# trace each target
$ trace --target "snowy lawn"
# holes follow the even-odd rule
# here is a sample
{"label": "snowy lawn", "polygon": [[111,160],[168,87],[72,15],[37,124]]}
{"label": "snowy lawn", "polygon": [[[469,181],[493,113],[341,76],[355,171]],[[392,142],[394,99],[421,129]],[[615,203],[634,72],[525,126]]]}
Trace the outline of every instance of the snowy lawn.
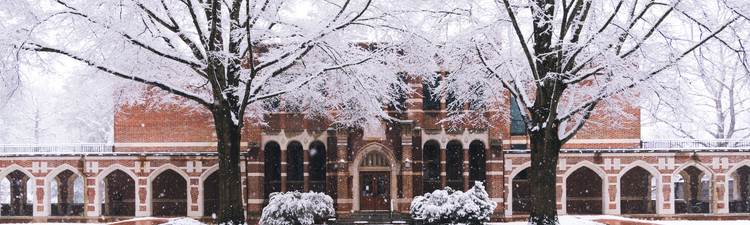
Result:
{"label": "snowy lawn", "polygon": [[[729,221],[686,221],[682,220],[678,221],[658,221],[640,220],[608,215],[598,216],[569,216],[560,216],[559,218],[562,225],[602,225],[603,223],[594,222],[593,220],[614,220],[638,222],[645,224],[674,225],[731,225],[750,224],[750,221],[745,220]],[[163,224],[174,225],[206,225],[194,219],[186,218],[173,218],[168,222]],[[124,221],[120,221],[113,223],[108,223],[115,225],[124,225],[128,224],[133,225],[137,225],[140,220],[140,222],[157,219],[165,219],[163,218],[157,218],[148,217],[144,218],[138,218]],[[103,224],[105,223],[29,223],[23,225],[82,225]],[[510,222],[508,223],[485,223],[488,225],[526,225],[526,222]]]}
{"label": "snowy lawn", "polygon": [[[562,225],[600,225],[604,223],[595,222],[592,220],[614,220],[627,221],[638,222],[646,224],[680,225],[731,225],[750,224],[750,221],[745,220],[731,221],[686,221],[682,220],[676,221],[660,221],[640,220],[622,217],[605,215],[601,216],[577,216],[568,215],[564,216],[560,216],[559,219]],[[507,223],[487,223],[493,225],[526,225],[528,222],[511,222]]]}
{"label": "snowy lawn", "polygon": [[174,225],[207,225],[197,220],[189,218],[182,217],[178,218],[162,218],[146,217],[141,218],[136,218],[128,220],[120,221],[109,223],[23,223],[23,225],[95,225],[99,224],[120,225],[149,225],[153,224]]}

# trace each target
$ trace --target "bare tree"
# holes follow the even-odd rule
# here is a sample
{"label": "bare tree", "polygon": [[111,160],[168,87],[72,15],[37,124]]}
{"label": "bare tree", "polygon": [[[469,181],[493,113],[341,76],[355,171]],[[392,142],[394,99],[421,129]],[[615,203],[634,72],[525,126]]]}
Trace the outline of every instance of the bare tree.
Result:
{"label": "bare tree", "polygon": [[0,132],[5,133],[0,139],[3,143],[26,144],[37,144],[48,143],[57,141],[58,135],[62,133],[57,131],[56,121],[60,118],[58,112],[63,107],[55,103],[59,100],[54,96],[55,92],[50,90],[46,83],[37,81],[26,81],[24,86],[18,90],[14,94],[6,103],[6,106],[0,110],[0,125]]}
{"label": "bare tree", "polygon": [[[1,15],[12,17],[11,33],[19,33],[11,44],[22,57],[38,54],[53,54],[66,56],[107,74],[153,86],[184,99],[198,109],[207,109],[213,116],[217,135],[221,183],[218,223],[244,224],[240,173],[241,131],[248,121],[261,121],[265,110],[261,101],[272,98],[326,98],[323,111],[306,101],[300,101],[299,109],[322,114],[344,126],[353,126],[388,117],[382,109],[384,102],[395,102],[396,93],[387,93],[391,84],[408,89],[395,75],[399,62],[414,62],[403,58],[412,49],[419,49],[402,41],[394,47],[397,27],[385,22],[391,14],[384,11],[391,3],[366,0],[307,1],[301,0],[229,1],[207,0],[173,0],[151,1],[128,0],[68,1],[64,0],[31,2],[12,0],[3,2]],[[175,100],[172,96],[156,98],[166,104]],[[355,43],[356,40],[372,40],[378,44]],[[399,40],[413,40],[409,36]],[[400,70],[410,70],[402,65]]]}
{"label": "bare tree", "polygon": [[[457,63],[451,67],[451,77],[441,85],[449,95],[465,95],[464,99],[471,99],[472,91],[481,90],[485,93],[500,92],[496,87],[502,87],[518,105],[530,141],[531,165],[529,176],[531,184],[531,207],[530,224],[557,224],[556,185],[556,168],[561,147],[583,129],[593,114],[602,115],[616,126],[621,118],[629,116],[623,109],[631,106],[640,88],[645,88],[658,75],[692,53],[697,48],[723,31],[733,22],[743,19],[735,5],[722,1],[664,1],[516,0],[498,0],[493,3],[465,3],[472,6],[450,8],[436,12],[446,18],[468,18],[466,23],[453,23],[452,29],[462,31],[444,48],[451,53],[441,55]],[[697,39],[686,38],[692,29],[707,34]],[[466,84],[481,83],[478,88]],[[492,15],[490,19],[476,15]],[[716,12],[726,16],[716,18]]]}
{"label": "bare tree", "polygon": [[[653,134],[660,138],[668,138],[675,137],[693,139],[729,139],[738,138],[742,139],[750,137],[750,122],[745,118],[750,118],[750,71],[748,65],[747,51],[745,47],[748,43],[747,32],[742,26],[747,23],[739,23],[732,26],[730,32],[701,46],[672,70],[668,76],[661,77],[658,84],[648,96],[649,104],[644,108],[647,116],[646,126],[661,131]],[[721,143],[725,146],[731,146],[731,143]]]}

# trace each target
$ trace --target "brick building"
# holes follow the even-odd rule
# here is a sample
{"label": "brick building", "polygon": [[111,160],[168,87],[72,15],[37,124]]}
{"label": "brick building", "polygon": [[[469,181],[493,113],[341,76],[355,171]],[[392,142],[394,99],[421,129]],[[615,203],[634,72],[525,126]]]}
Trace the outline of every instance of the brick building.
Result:
{"label": "brick building", "polygon": [[[446,187],[465,191],[476,181],[484,182],[490,197],[499,204],[493,216],[496,220],[523,220],[528,214],[529,194],[527,172],[529,165],[528,139],[522,124],[517,121],[515,103],[506,98],[508,108],[490,109],[481,104],[445,109],[451,98],[433,99],[422,80],[406,80],[419,93],[403,98],[406,108],[384,107],[396,120],[383,122],[379,127],[353,128],[332,127],[331,121],[307,119],[300,113],[283,111],[266,115],[267,126],[246,126],[243,131],[242,168],[246,209],[249,222],[257,221],[270,193],[280,191],[311,191],[324,192],[333,198],[340,218],[376,212],[408,213],[412,197]],[[115,146],[76,145],[60,146],[5,146],[0,157],[0,221],[82,221],[111,220],[136,216],[186,216],[211,220],[218,207],[218,170],[215,133],[210,113],[167,106],[148,110],[144,105],[122,106],[115,118]],[[616,214],[649,217],[741,216],[750,211],[747,201],[750,164],[748,141],[706,142],[640,142],[640,110],[631,104],[624,109],[632,115],[614,126],[601,115],[593,115],[590,124],[563,147],[558,165],[557,200],[559,214]],[[450,111],[479,111],[493,118],[491,125],[451,127],[436,123]]]}

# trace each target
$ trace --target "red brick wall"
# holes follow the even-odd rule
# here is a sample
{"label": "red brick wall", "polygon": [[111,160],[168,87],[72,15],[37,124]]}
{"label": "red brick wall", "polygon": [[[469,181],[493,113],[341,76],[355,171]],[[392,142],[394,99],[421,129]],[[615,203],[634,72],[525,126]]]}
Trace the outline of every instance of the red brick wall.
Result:
{"label": "red brick wall", "polygon": [[127,106],[121,105],[119,112],[115,116],[115,124],[114,128],[115,136],[115,143],[171,142],[216,142],[215,130],[212,116],[207,110],[200,108],[196,109],[184,108],[174,105],[167,105],[156,108],[150,108],[145,105],[139,105]]}

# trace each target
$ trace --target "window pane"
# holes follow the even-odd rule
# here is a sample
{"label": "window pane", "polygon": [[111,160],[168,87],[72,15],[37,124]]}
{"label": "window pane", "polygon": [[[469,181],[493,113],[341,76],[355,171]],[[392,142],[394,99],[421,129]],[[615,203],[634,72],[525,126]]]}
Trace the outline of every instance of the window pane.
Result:
{"label": "window pane", "polygon": [[[388,110],[391,111],[405,111],[406,109],[405,105],[407,96],[406,95],[406,90],[404,90],[401,86],[395,85],[392,84],[390,87],[390,91],[394,93],[397,97],[395,99],[395,103],[393,102],[389,102],[388,106]],[[406,79],[406,74],[404,73],[398,73],[397,75],[400,83],[404,83]]]}
{"label": "window pane", "polygon": [[515,99],[511,97],[510,101],[511,103],[511,135],[522,135],[526,134],[525,125],[522,119],[520,111]]}
{"label": "window pane", "polygon": [[431,81],[429,80],[423,80],[423,110],[441,110],[440,103],[440,97],[439,95],[435,96],[433,96],[433,91],[438,85],[440,80],[439,75],[437,78]]}
{"label": "window pane", "polygon": [[303,150],[301,144],[298,142],[293,142],[288,145],[287,151],[287,181],[303,181]]}
{"label": "window pane", "polygon": [[[457,96],[453,91],[450,91],[446,90],[446,110],[455,111],[459,111],[464,109],[464,104],[463,106],[462,102],[458,101]],[[446,77],[451,75],[452,74],[446,72]]]}
{"label": "window pane", "polygon": [[473,91],[472,96],[470,100],[469,101],[469,110],[486,110],[487,106],[485,99],[486,97],[484,94],[484,87],[481,82],[476,82],[470,86],[470,91]]}

